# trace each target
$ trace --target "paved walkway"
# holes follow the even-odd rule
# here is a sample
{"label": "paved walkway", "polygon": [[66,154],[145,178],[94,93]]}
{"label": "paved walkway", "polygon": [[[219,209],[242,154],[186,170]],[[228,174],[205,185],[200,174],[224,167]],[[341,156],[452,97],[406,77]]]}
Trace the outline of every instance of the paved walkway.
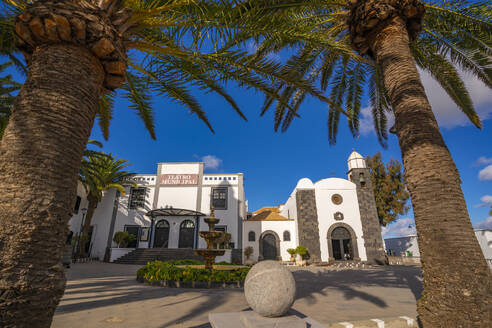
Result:
{"label": "paved walkway", "polygon": [[[74,264],[67,272],[67,288],[55,314],[52,328],[78,327],[105,328],[122,327],[149,328],[172,327],[207,327],[207,317],[209,312],[220,312],[239,311],[248,309],[242,290],[212,290],[180,289],[153,287],[135,282],[135,274],[139,266],[102,263]],[[337,271],[319,267],[315,268],[293,269],[297,285],[297,298],[293,309],[303,315],[310,316],[321,323],[401,316],[416,316],[416,300],[421,294],[421,278],[420,269],[415,267],[391,266],[370,270],[343,270]]]}

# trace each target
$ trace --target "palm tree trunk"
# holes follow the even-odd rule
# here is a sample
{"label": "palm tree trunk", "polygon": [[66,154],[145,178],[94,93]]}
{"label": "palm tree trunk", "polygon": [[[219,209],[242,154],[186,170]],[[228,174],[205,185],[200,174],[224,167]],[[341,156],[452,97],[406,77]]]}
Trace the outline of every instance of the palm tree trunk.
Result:
{"label": "palm tree trunk", "polygon": [[83,225],[82,234],[81,233],[82,238],[79,244],[79,253],[80,257],[86,257],[87,255],[85,251],[86,244],[89,242],[88,237],[91,224],[91,221],[98,203],[98,198],[90,194],[87,196],[88,200],[88,209],[86,217]]}
{"label": "palm tree trunk", "polygon": [[409,48],[409,39],[405,23],[397,16],[393,21],[377,33],[372,41],[371,46],[375,59],[382,69],[384,80],[395,115],[395,125],[401,149],[406,182],[411,195],[421,256],[424,287],[423,295],[418,301],[418,309],[419,317],[424,327],[492,327],[492,276],[474,233],[461,188],[459,173],[444,142],[426,95]]}
{"label": "palm tree trunk", "polygon": [[2,327],[49,327],[55,309],[64,290],[65,278],[61,259],[68,230],[67,223],[70,218],[76,193],[77,177],[83,151],[93,124],[104,77],[104,72],[99,60],[83,47],[59,44],[39,46],[34,50],[27,79],[15,103],[15,107],[4,135],[0,143],[0,320]]}

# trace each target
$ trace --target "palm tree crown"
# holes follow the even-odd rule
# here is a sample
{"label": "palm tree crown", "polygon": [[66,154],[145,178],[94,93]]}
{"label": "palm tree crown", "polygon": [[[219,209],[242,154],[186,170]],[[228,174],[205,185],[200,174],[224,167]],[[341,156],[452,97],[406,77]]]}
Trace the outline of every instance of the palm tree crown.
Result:
{"label": "palm tree crown", "polygon": [[[152,94],[163,96],[184,106],[197,116],[214,132],[200,103],[192,94],[191,87],[221,95],[241,117],[247,120],[238,105],[224,88],[226,81],[235,81],[241,86],[262,92],[282,103],[271,83],[277,81],[293,86],[325,101],[330,101],[307,82],[282,69],[281,65],[270,60],[253,56],[242,50],[218,50],[223,42],[241,31],[259,30],[253,16],[242,17],[243,5],[221,1],[205,0],[159,0],[155,1],[139,0],[116,0],[65,2],[38,1],[29,4],[21,0],[2,0],[6,14],[0,16],[0,34],[6,36],[0,40],[1,51],[15,59],[13,41],[29,63],[35,46],[42,43],[66,42],[87,47],[101,60],[106,74],[103,93],[101,97],[97,117],[104,136],[108,138],[110,121],[113,115],[113,105],[116,89],[121,86],[123,96],[129,100],[132,108],[143,121],[152,138],[156,138],[152,107]],[[327,44],[321,38],[317,40],[322,44]]]}
{"label": "palm tree crown", "polygon": [[[475,110],[468,91],[458,70],[472,74],[492,89],[492,4],[488,1],[427,1],[405,0],[371,1],[348,1],[330,0],[322,1],[272,0],[268,1],[248,1],[255,4],[254,16],[259,12],[268,13],[267,18],[257,20],[259,24],[273,16],[276,23],[268,31],[241,33],[229,42],[227,46],[233,46],[246,42],[252,38],[258,41],[257,56],[261,57],[272,51],[278,51],[290,47],[296,48],[298,52],[288,60],[287,64],[292,74],[318,83],[323,91],[328,91],[330,97],[328,124],[330,142],[335,144],[340,114],[347,115],[349,127],[354,136],[358,136],[361,101],[365,91],[369,94],[375,128],[380,142],[385,146],[387,137],[387,116],[392,110],[383,81],[380,68],[374,60],[364,35],[364,29],[368,29],[398,13],[406,17],[407,27],[412,41],[410,45],[413,57],[420,70],[430,73],[474,125],[480,128],[482,124]],[[277,87],[283,101],[277,103],[275,111],[275,129],[287,130],[306,96],[305,92],[281,83]],[[337,40],[337,47],[327,47],[302,36],[310,31],[324,34],[327,40]],[[272,97],[267,97],[261,112],[263,114],[277,100]],[[298,29],[297,39],[290,37],[288,32],[293,29]],[[355,49],[353,55],[349,56],[342,45]],[[358,11],[352,9],[358,5]]]}
{"label": "palm tree crown", "polygon": [[130,185],[134,186],[135,184],[128,179],[136,174],[132,171],[127,171],[124,169],[132,165],[126,160],[120,159],[115,159],[112,154],[106,154],[102,153],[96,154],[92,153],[83,158],[79,175],[79,179],[84,186],[88,194],[96,198],[98,202],[102,199],[103,191],[112,188],[117,189],[121,194],[125,195],[125,185]]}

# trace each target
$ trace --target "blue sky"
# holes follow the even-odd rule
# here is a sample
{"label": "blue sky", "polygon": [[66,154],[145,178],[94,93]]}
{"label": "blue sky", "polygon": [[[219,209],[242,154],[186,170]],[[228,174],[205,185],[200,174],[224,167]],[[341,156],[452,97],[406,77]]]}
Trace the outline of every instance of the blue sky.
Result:
{"label": "blue sky", "polygon": [[[248,118],[249,122],[244,122],[221,98],[210,94],[198,96],[216,132],[212,134],[204,124],[184,108],[165,99],[154,98],[157,141],[152,140],[141,122],[123,99],[116,101],[115,117],[111,124],[109,141],[104,142],[104,150],[131,162],[138,173],[156,173],[156,162],[175,161],[205,161],[208,165],[207,172],[243,172],[245,177],[245,191],[251,210],[284,203],[300,178],[307,177],[314,181],[331,176],[346,177],[347,166],[346,161],[353,147],[364,156],[382,151],[384,161],[392,157],[401,161],[399,146],[395,135],[390,135],[388,148],[384,150],[379,144],[372,129],[372,119],[368,110],[363,110],[361,125],[361,136],[355,140],[346,127],[346,122],[342,120],[337,145],[329,146],[327,135],[327,105],[311,98],[305,102],[300,113],[302,118],[296,119],[286,133],[274,133],[273,128],[273,111],[259,118],[259,110],[264,96],[251,91],[241,90],[231,85],[228,89],[238,102]],[[461,174],[465,196],[472,221],[476,227],[492,227],[492,219],[488,217],[488,207],[484,206],[487,202],[492,203],[492,149],[490,145],[492,134],[492,92],[474,78],[463,75],[479,112],[484,121],[484,128],[479,130],[467,123],[467,119],[446,96],[440,87],[427,76],[422,76],[431,102],[438,118],[446,142]],[[412,212],[385,230],[387,236],[411,233],[413,228],[407,228],[412,221]],[[103,140],[97,125],[93,131],[92,138]]]}
{"label": "blue sky", "polygon": [[[91,138],[104,142],[104,151],[128,160],[137,173],[156,173],[157,162],[205,161],[208,172],[244,172],[246,194],[251,210],[284,203],[300,178],[307,177],[314,181],[331,176],[346,177],[347,165],[346,161],[353,148],[365,156],[381,151],[385,162],[392,157],[401,161],[400,152],[396,136],[390,135],[388,149],[382,149],[372,129],[372,119],[368,107],[363,108],[361,122],[361,137],[353,139],[342,117],[336,146],[330,146],[327,137],[327,105],[311,98],[304,102],[300,112],[301,118],[295,119],[287,133],[274,133],[273,128],[273,110],[262,117],[258,117],[263,98],[261,94],[238,88],[231,84],[227,88],[248,118],[248,122],[243,121],[222,98],[211,94],[195,93],[205,110],[215,130],[215,135],[195,116],[179,105],[164,98],[154,97],[155,120],[157,140],[151,139],[143,124],[125,100],[119,97],[115,104],[114,118],[111,123],[109,141],[104,141],[98,126],[94,126]],[[492,199],[492,148],[489,143],[492,138],[492,92],[477,80],[467,74],[462,75],[469,89],[478,112],[484,121],[483,129],[479,130],[472,126],[439,86],[427,74],[422,74],[424,85],[446,142],[461,174],[463,190],[473,224],[480,228],[492,228],[492,218],[488,214]],[[384,230],[387,236],[413,233],[411,212]],[[17,81],[23,80],[14,72]],[[366,99],[363,106],[369,106]]]}

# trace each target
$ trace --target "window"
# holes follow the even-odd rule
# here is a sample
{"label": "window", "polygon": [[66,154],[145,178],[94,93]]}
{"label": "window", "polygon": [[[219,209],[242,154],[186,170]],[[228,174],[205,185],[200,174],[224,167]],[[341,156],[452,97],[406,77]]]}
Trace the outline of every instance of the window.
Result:
{"label": "window", "polygon": [[364,175],[364,173],[360,173],[359,175],[359,179],[361,187],[365,187],[366,183]]}
{"label": "window", "polygon": [[82,197],[78,196],[77,195],[74,209],[74,214],[78,214],[79,208],[80,208],[81,198]]}
{"label": "window", "polygon": [[292,240],[290,238],[290,232],[288,231],[284,231],[283,235],[283,239],[284,241],[288,241]]}
{"label": "window", "polygon": [[334,215],[334,219],[338,221],[340,221],[344,219],[344,215],[340,212],[336,212]]}
{"label": "window", "polygon": [[338,194],[334,194],[331,199],[334,204],[336,205],[340,205],[343,201],[343,200],[342,196]]}
{"label": "window", "polygon": [[213,189],[212,190],[212,205],[213,205],[215,209],[223,209],[223,210],[227,209],[227,188],[215,188]]}
{"label": "window", "polygon": [[145,204],[146,188],[137,188],[131,187],[130,193],[129,200],[128,208],[131,209],[143,208]]}
{"label": "window", "polygon": [[257,239],[255,237],[255,233],[254,231],[250,231],[248,234],[248,240],[249,242],[253,242]]}

